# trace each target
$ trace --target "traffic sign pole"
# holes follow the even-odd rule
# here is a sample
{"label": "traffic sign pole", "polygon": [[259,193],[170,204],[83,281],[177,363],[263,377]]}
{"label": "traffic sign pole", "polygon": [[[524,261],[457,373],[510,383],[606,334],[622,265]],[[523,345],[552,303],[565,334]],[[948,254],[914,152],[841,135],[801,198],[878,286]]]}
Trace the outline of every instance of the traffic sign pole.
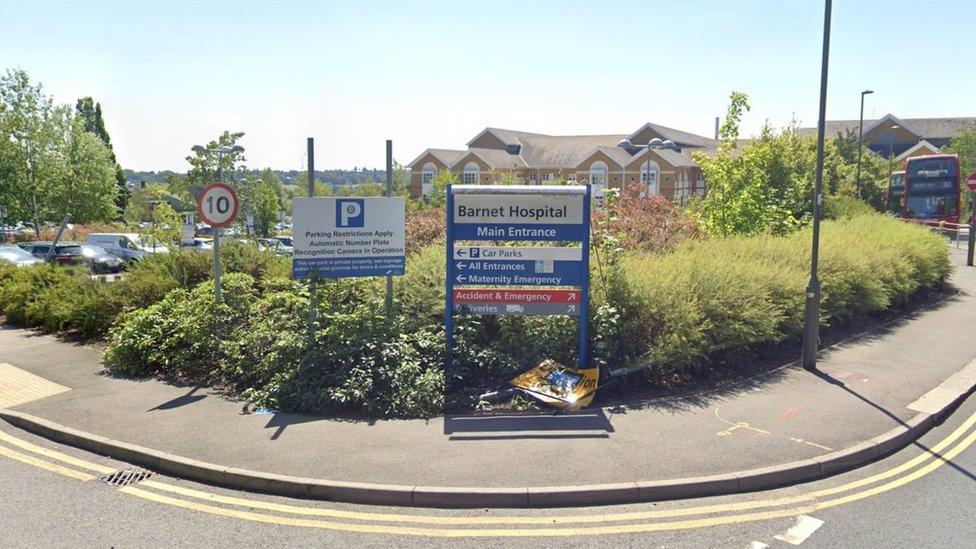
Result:
{"label": "traffic sign pole", "polygon": [[976,172],[967,176],[967,186],[970,191],[970,212],[968,229],[967,266],[973,266],[974,262],[974,249],[976,249],[976,232],[974,232],[974,227],[976,219],[976,190]]}
{"label": "traffic sign pole", "polygon": [[451,266],[453,258],[454,239],[453,232],[453,212],[454,204],[452,184],[447,184],[446,189],[446,262],[446,296],[445,319],[446,341],[445,368],[445,390],[450,391],[450,381],[453,368],[454,326],[453,316],[454,300],[453,279]]}
{"label": "traffic sign pole", "polygon": [[587,350],[589,309],[589,280],[590,276],[589,269],[590,227],[591,187],[587,185],[584,197],[583,208],[583,218],[582,265],[583,273],[582,280],[579,325],[579,369],[584,369],[588,367],[589,363],[587,355]]}

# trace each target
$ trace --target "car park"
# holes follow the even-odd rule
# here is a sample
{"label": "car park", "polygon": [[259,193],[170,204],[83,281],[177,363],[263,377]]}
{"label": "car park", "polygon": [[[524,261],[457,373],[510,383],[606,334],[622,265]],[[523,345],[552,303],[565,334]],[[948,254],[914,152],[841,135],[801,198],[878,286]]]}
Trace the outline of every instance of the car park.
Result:
{"label": "car park", "polygon": [[[89,268],[91,272],[100,274],[121,272],[124,266],[124,260],[107,253],[104,249],[97,246],[72,242],[63,242],[56,245],[50,261],[62,265],[84,265]],[[45,261],[52,246],[52,242],[30,242],[21,244],[20,248],[40,262]]]}
{"label": "car park", "polygon": [[33,265],[43,263],[43,260],[34,256],[22,248],[14,245],[0,245],[0,261],[6,262],[20,267]]}
{"label": "car park", "polygon": [[88,244],[99,246],[108,253],[129,262],[138,260],[155,253],[168,253],[168,248],[157,241],[146,242],[138,233],[97,233],[89,235]]}

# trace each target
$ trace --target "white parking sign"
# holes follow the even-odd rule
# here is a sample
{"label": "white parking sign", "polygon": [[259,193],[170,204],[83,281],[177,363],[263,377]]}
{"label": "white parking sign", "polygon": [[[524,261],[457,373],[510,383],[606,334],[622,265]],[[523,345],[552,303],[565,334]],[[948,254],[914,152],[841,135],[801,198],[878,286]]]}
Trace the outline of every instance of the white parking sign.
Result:
{"label": "white parking sign", "polygon": [[315,274],[328,278],[397,275],[404,275],[405,251],[405,201],[401,198],[295,198],[293,204],[293,278],[302,279]]}

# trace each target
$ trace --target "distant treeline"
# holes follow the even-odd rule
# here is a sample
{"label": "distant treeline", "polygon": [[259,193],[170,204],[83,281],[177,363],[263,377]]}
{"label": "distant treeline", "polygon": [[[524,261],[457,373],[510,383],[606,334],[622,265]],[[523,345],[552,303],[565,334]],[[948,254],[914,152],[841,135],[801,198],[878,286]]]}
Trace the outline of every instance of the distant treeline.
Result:
{"label": "distant treeline", "polygon": [[[385,170],[371,169],[364,168],[359,169],[355,168],[351,170],[315,170],[315,179],[327,184],[338,185],[348,185],[366,182],[384,182],[386,177]],[[138,171],[125,169],[124,174],[127,181],[135,187],[144,180],[147,184],[165,184],[168,176],[182,176],[186,174],[168,170],[156,171]],[[277,177],[286,185],[294,185],[305,180],[305,171],[293,170],[272,170]],[[247,170],[247,177],[259,178],[261,170]],[[237,173],[234,178],[241,178],[242,174]]]}

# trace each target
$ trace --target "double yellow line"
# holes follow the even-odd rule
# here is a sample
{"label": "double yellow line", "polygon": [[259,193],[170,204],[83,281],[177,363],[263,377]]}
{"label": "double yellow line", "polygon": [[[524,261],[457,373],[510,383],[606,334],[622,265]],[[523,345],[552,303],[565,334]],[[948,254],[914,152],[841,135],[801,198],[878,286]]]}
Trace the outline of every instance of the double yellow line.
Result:
{"label": "double yellow line", "polygon": [[[871,497],[905,485],[934,471],[976,442],[976,412],[949,435],[927,451],[902,464],[869,477],[839,486],[790,497],[693,507],[609,514],[506,516],[449,516],[359,512],[319,507],[294,505],[216,494],[151,480],[119,489],[123,493],[144,499],[197,512],[260,523],[362,533],[438,537],[522,537],[607,535],[690,529],[765,520],[806,514]],[[79,480],[87,481],[116,470],[35,445],[0,431],[0,442],[31,453],[26,454],[0,444],[0,455]]]}

